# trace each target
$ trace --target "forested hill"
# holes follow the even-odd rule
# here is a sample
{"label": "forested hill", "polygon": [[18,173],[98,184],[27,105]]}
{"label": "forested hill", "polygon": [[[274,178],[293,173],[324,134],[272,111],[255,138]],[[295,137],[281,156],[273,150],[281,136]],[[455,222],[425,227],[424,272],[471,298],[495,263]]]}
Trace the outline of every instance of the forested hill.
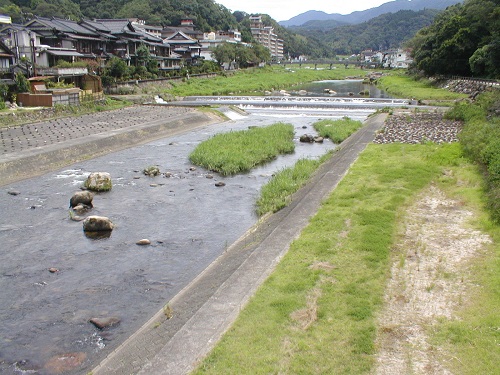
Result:
{"label": "forested hill", "polygon": [[0,0],[0,13],[7,14],[12,17],[13,22],[21,23],[32,15],[47,17],[69,18],[75,20],[86,18],[138,18],[144,20],[151,25],[178,25],[183,17],[193,17],[198,28],[204,31],[217,29],[224,30],[233,27],[237,27],[236,17],[225,7],[216,3],[212,0],[47,0],[43,1],[23,0]]}
{"label": "forested hill", "polygon": [[[47,0],[43,1],[23,0],[0,0],[0,13],[8,15],[12,17],[13,22],[22,23],[35,16],[69,18],[74,20],[100,18],[138,18],[144,20],[147,24],[162,26],[174,26],[179,25],[182,18],[188,17],[193,19],[197,28],[203,31],[226,30],[230,28],[237,28],[241,31],[243,41],[248,42],[252,39],[248,14],[242,11],[231,13],[228,9],[212,0]],[[325,46],[315,40],[297,34],[280,26],[277,22],[267,15],[263,15],[264,25],[273,26],[276,32],[284,41],[284,51],[292,56],[304,55],[321,56],[330,53]]]}
{"label": "forested hill", "polygon": [[387,13],[360,24],[343,26],[339,26],[335,20],[313,21],[299,27],[293,27],[287,28],[306,37],[315,37],[319,43],[327,45],[330,48],[337,54],[349,54],[358,53],[364,49],[381,50],[400,47],[404,41],[411,39],[419,30],[431,24],[439,11],[431,9],[428,9],[416,12],[408,10],[404,10],[394,13]]}

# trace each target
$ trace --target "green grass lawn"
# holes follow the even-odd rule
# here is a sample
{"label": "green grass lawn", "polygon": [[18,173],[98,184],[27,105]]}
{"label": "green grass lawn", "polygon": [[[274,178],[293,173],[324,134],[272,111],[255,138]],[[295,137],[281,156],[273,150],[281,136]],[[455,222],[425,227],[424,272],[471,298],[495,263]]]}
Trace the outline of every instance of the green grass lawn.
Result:
{"label": "green grass lawn", "polygon": [[164,94],[181,97],[185,96],[210,95],[229,95],[233,94],[250,95],[263,95],[265,90],[276,90],[285,89],[294,85],[318,80],[335,79],[343,79],[349,76],[358,76],[361,78],[365,77],[366,72],[360,69],[322,69],[320,70],[301,68],[297,66],[290,67],[290,70],[280,66],[260,68],[241,70],[237,71],[233,74],[208,79],[200,78],[193,78],[179,82],[173,82],[172,87],[164,92]]}
{"label": "green grass lawn", "polygon": [[[500,288],[500,265],[498,259],[500,229],[490,222],[483,210],[481,179],[475,167],[461,157],[460,144],[437,145],[433,144],[417,145],[391,144],[387,145],[369,145],[342,181],[325,202],[269,278],[264,283],[214,350],[201,364],[195,374],[369,374],[373,369],[375,352],[376,318],[381,308],[390,265],[396,254],[393,247],[405,209],[423,189],[433,182],[455,199],[459,199],[470,209],[479,213],[478,219],[470,224],[489,232],[496,241],[490,252],[477,261],[475,279],[482,291],[473,297],[477,302],[459,312],[462,320],[453,323],[443,322],[432,337],[454,355],[451,361],[457,372],[466,374],[493,373],[499,364]],[[442,173],[445,169],[453,173]]]}
{"label": "green grass lawn", "polygon": [[378,86],[383,90],[395,97],[429,101],[433,104],[439,104],[440,101],[451,101],[459,99],[464,99],[469,97],[465,94],[451,92],[445,89],[440,89],[435,87],[432,82],[424,78],[418,80],[411,76],[400,73],[392,73],[382,77],[378,81]]}

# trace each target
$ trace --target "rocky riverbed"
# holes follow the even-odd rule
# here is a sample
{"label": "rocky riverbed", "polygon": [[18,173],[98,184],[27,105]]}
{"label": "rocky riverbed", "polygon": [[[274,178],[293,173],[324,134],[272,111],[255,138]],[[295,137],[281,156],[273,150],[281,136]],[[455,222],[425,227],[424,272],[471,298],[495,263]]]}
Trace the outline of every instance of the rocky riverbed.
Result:
{"label": "rocky riverbed", "polygon": [[382,130],[376,136],[374,143],[382,144],[398,142],[402,143],[417,144],[428,142],[447,143],[458,141],[458,134],[462,128],[462,122],[444,119],[442,113],[418,112],[401,112],[388,117]]}

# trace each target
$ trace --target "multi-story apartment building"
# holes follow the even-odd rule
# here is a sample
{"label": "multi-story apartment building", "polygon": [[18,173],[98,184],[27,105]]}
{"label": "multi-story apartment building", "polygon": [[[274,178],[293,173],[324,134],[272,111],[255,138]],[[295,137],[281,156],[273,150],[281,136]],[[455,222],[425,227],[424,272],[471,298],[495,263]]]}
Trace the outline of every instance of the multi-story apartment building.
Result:
{"label": "multi-story apartment building", "polygon": [[269,50],[273,59],[279,60],[283,59],[284,55],[283,44],[283,40],[278,37],[278,35],[274,33],[274,28],[271,26],[265,26],[260,15],[258,16],[250,16],[250,26],[252,35],[255,40]]}

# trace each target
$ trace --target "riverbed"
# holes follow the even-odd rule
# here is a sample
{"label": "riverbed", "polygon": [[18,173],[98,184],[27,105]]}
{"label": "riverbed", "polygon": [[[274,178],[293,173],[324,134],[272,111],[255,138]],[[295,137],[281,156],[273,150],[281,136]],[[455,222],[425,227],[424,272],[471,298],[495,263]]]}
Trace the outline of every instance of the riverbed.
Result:
{"label": "riverbed", "polygon": [[[72,354],[79,363],[66,373],[86,373],[136,330],[235,241],[257,222],[255,203],[260,189],[276,171],[293,164],[301,158],[318,158],[336,146],[329,141],[311,144],[299,143],[298,138],[305,133],[314,133],[312,123],[324,117],[341,118],[347,113],[308,113],[288,110],[281,113],[250,111],[248,117],[229,111],[229,121],[80,163],[55,172],[4,187],[0,196],[0,240],[2,244],[0,255],[0,374],[32,373],[45,374],[55,373],[52,359],[63,354]],[[295,128],[295,154],[283,156],[246,174],[225,178],[189,164],[188,155],[199,143],[220,132],[246,129],[250,126],[267,126],[278,121],[292,123]],[[72,194],[79,189],[89,173],[95,171],[110,172],[114,186],[110,192],[96,194],[92,214],[109,217],[116,226],[110,237],[98,240],[86,238],[82,230],[82,223],[70,220],[68,206]],[[119,317],[120,324],[102,332],[89,322],[92,317]],[[168,176],[146,177],[141,170],[155,164]],[[349,111],[350,117],[364,121],[371,111]],[[152,241],[150,246],[139,246],[135,243],[144,237]],[[221,180],[227,185],[220,187],[214,185]]]}

